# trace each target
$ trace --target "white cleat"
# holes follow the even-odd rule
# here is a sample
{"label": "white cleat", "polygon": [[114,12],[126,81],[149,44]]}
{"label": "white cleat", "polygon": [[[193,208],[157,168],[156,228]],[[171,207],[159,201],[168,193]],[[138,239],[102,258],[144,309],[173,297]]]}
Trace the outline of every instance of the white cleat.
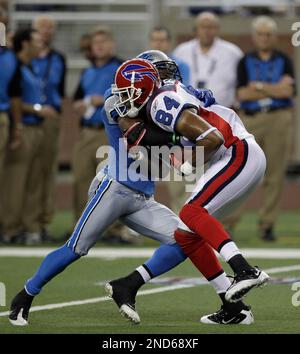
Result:
{"label": "white cleat", "polygon": [[123,306],[122,304],[119,310],[119,311],[123,317],[127,318],[130,321],[135,324],[139,324],[141,321],[139,316],[136,310],[129,305],[128,304],[124,304]]}
{"label": "white cleat", "polygon": [[12,301],[9,314],[9,320],[12,325],[19,326],[24,326],[28,325],[29,311],[34,297],[28,294],[25,289],[22,289],[14,298]]}
{"label": "white cleat", "polygon": [[230,302],[237,302],[241,300],[251,289],[264,286],[270,279],[269,275],[256,267],[254,267],[252,272],[247,273],[245,272],[240,275],[236,275],[231,286],[227,290],[225,295],[225,299]]}
{"label": "white cleat", "polygon": [[15,320],[9,318],[9,322],[13,325],[16,326],[27,326],[29,324],[27,320],[24,319],[22,315],[23,311],[23,310],[22,308],[18,314],[17,319]]}
{"label": "white cleat", "polygon": [[105,290],[108,296],[113,299],[119,308],[120,314],[134,324],[139,324],[141,321],[138,313],[135,308],[135,298],[125,286],[118,280],[115,280],[105,284]]}
{"label": "white cleat", "polygon": [[250,307],[246,306],[241,311],[237,313],[233,313],[229,311],[228,311],[222,306],[220,310],[212,314],[204,316],[200,319],[200,322],[204,324],[223,325],[229,325],[238,324],[249,325],[253,323],[254,322],[254,318],[252,313],[250,309]]}

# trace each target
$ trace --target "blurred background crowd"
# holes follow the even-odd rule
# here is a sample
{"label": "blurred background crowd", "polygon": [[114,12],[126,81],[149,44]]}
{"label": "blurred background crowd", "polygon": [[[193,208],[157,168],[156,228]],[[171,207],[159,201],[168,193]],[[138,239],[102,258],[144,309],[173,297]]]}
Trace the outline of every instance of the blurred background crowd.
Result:
{"label": "blurred background crowd", "polygon": [[[6,45],[0,48],[0,208],[1,243],[24,243],[29,245],[50,242],[53,238],[49,229],[54,217],[66,210],[72,210],[69,229],[60,230],[60,238],[67,238],[86,203],[89,184],[94,176],[99,160],[95,158],[98,147],[108,143],[101,119],[100,111],[103,105],[103,95],[113,82],[115,72],[121,62],[148,49],[162,50],[178,63],[185,84],[212,90],[218,103],[237,110],[249,131],[253,133],[266,154],[268,167],[262,187],[246,207],[259,209],[258,226],[260,238],[266,242],[276,241],[275,226],[281,208],[299,209],[297,177],[300,163],[300,107],[297,97],[297,86],[300,76],[296,63],[300,63],[300,48],[292,46],[292,25],[300,14],[300,1],[250,1],[241,1],[241,6],[236,5],[240,1],[106,1],[28,1],[0,1],[0,21],[6,25]],[[183,182],[160,182],[157,189],[157,198],[177,212],[187,197]],[[104,237],[105,242],[134,243],[140,240],[132,231],[117,223],[112,226]],[[228,232],[235,238],[235,228],[244,209],[240,210],[225,221]],[[295,177],[287,180],[287,175]]]}

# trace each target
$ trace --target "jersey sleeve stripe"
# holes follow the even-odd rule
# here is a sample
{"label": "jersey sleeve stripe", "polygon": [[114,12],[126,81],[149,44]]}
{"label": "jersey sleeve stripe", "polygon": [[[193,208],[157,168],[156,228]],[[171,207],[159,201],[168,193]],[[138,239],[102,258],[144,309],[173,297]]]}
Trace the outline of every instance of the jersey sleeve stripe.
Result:
{"label": "jersey sleeve stripe", "polygon": [[207,110],[202,107],[200,107],[199,111],[199,115],[204,119],[210,124],[215,127],[220,131],[223,136],[225,141],[224,144],[226,148],[228,148],[232,145],[239,140],[239,138],[233,134],[232,128],[231,127],[229,123],[218,114],[212,111]]}

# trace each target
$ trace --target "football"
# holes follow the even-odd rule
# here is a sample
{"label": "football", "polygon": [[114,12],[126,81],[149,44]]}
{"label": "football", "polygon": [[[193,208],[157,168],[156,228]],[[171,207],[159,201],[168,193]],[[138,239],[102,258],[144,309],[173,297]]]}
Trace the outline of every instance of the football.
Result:
{"label": "football", "polygon": [[124,132],[136,123],[139,122],[143,122],[143,119],[139,117],[135,118],[131,118],[124,117],[120,118],[118,119],[119,126],[123,132]]}

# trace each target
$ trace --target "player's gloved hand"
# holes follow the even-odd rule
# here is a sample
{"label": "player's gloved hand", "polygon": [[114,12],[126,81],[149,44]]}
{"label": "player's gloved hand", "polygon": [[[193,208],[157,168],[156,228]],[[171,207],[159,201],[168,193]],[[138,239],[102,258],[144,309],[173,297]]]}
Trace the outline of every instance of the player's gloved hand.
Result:
{"label": "player's gloved hand", "polygon": [[208,107],[216,103],[216,101],[211,90],[204,89],[202,90],[193,88],[190,84],[187,88],[194,96],[202,102],[204,103],[204,107]]}
{"label": "player's gloved hand", "polygon": [[139,145],[144,136],[146,132],[145,124],[142,122],[136,122],[129,128],[126,131],[123,135],[127,142],[127,148],[129,151],[131,147]]}

